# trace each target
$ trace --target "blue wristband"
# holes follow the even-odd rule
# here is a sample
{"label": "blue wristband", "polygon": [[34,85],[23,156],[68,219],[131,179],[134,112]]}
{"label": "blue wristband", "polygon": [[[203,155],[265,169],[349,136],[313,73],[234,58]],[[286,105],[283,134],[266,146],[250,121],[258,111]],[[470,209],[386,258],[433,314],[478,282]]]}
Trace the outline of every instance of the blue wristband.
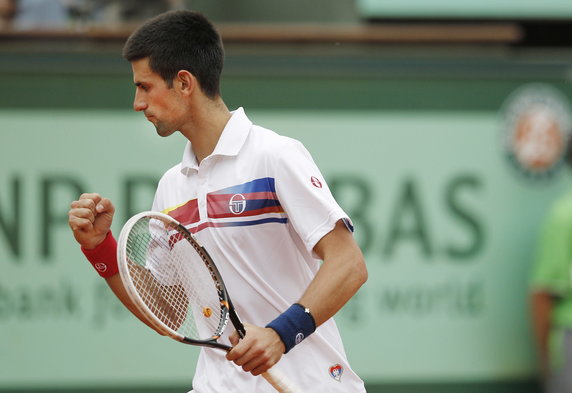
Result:
{"label": "blue wristband", "polygon": [[289,308],[266,326],[276,331],[285,345],[285,353],[287,353],[296,345],[306,338],[316,330],[316,325],[313,317],[308,309],[297,303],[295,303]]}

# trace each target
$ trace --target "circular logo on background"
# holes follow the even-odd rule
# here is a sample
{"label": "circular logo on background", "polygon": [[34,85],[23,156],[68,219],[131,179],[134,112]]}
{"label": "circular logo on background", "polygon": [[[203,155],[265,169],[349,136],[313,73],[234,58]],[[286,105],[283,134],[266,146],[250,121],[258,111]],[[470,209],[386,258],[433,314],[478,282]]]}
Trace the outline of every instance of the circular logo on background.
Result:
{"label": "circular logo on background", "polygon": [[532,178],[546,178],[553,174],[562,164],[571,132],[572,117],[568,100],[564,95],[551,86],[542,84],[529,84],[518,89],[507,98],[501,110],[503,125],[503,145],[508,158],[521,173]]}
{"label": "circular logo on background", "polygon": [[246,207],[246,198],[241,194],[234,194],[230,199],[228,204],[230,212],[236,215],[240,215],[241,214],[245,211]]}

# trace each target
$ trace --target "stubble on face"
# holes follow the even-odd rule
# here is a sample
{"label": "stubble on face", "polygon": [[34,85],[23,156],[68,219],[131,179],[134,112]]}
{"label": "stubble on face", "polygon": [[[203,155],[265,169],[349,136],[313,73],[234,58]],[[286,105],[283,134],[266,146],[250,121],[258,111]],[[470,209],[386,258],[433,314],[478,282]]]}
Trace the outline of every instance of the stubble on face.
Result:
{"label": "stubble on face", "polygon": [[156,119],[155,121],[149,120],[154,126],[158,135],[162,137],[166,137],[171,135],[176,131],[177,131],[173,126],[164,121],[163,121]]}
{"label": "stubble on face", "polygon": [[149,58],[136,60],[131,63],[136,91],[136,95],[134,101],[134,110],[143,112],[149,122],[153,124],[159,136],[164,137],[171,135],[178,130],[177,120],[179,105],[179,98],[173,88],[164,81],[161,76],[152,70],[149,65]]}

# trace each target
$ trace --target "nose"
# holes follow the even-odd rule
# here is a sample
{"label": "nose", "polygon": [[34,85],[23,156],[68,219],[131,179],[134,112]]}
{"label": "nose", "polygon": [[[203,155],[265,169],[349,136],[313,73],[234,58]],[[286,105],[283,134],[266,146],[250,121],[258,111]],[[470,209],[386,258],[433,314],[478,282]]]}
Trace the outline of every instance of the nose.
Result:
{"label": "nose", "polygon": [[136,92],[133,104],[133,107],[136,112],[143,111],[147,108],[147,104]]}

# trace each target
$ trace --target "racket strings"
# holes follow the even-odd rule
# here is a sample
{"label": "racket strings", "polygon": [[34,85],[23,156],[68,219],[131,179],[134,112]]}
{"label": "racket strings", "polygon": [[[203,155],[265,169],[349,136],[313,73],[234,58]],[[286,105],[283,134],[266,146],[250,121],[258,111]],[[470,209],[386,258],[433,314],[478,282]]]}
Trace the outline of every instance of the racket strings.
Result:
{"label": "racket strings", "polygon": [[184,336],[197,340],[207,340],[219,335],[226,322],[226,312],[221,305],[219,294],[212,274],[199,251],[200,247],[194,247],[186,237],[165,227],[161,221],[155,219],[139,221],[133,228],[127,240],[127,251],[129,271],[133,285],[139,296],[153,315],[169,328]]}
{"label": "racket strings", "polygon": [[173,307],[174,304],[184,301],[185,297],[184,290],[176,286],[163,286],[157,283],[150,271],[134,263],[129,263],[128,267],[133,281],[139,294],[151,312],[160,320],[171,329],[176,330],[180,327],[186,316],[183,312],[184,306],[181,305]]}

